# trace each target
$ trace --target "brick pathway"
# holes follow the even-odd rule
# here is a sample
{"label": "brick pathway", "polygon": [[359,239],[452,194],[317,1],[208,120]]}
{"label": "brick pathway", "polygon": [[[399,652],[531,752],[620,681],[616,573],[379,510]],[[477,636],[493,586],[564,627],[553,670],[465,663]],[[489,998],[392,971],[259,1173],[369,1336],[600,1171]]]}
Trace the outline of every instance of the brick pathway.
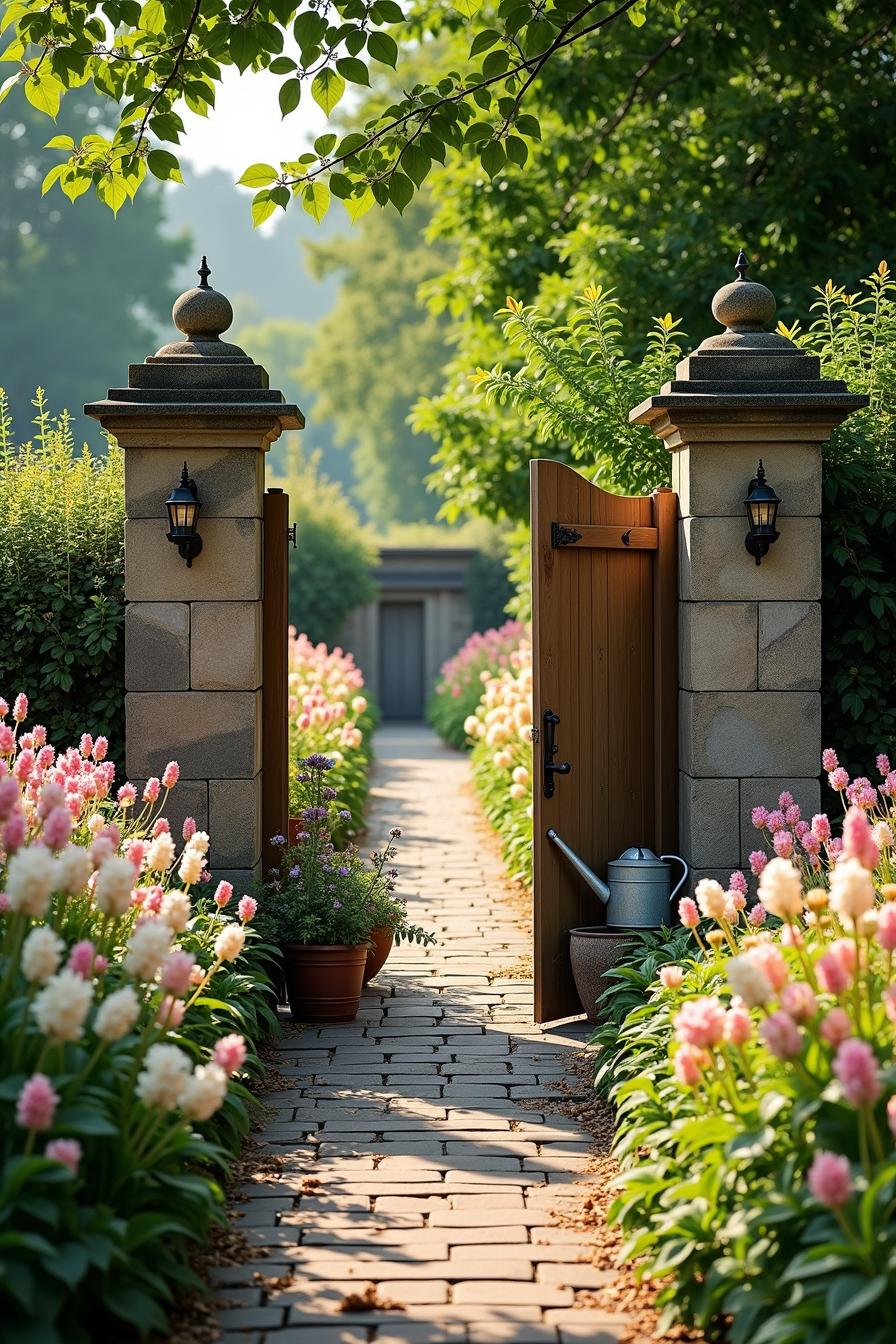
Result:
{"label": "brick pathway", "polygon": [[[563,1344],[572,1340],[608,1344],[617,1337],[622,1318],[574,1306],[574,1290],[599,1286],[612,1276],[593,1269],[582,1234],[552,1225],[551,1208],[576,1193],[574,1182],[587,1160],[589,1138],[572,1121],[529,1106],[567,1074],[569,1057],[586,1035],[582,1023],[545,1033],[531,1025],[531,982],[494,974],[514,967],[531,946],[503,892],[503,873],[492,846],[483,849],[464,756],[443,748],[426,729],[394,728],[381,731],[370,818],[371,845],[392,825],[402,826],[398,865],[413,920],[438,931],[438,947],[395,949],[352,1025],[307,1029],[283,1042],[283,1073],[294,1077],[295,1089],[269,1096],[277,1115],[262,1137],[283,1159],[277,1180],[247,1184],[239,1225],[266,1257],[217,1272],[224,1340],[252,1344],[498,1344]],[[352,1292],[402,1304],[405,1309],[339,1313],[340,1302]],[[271,1282],[263,1288],[252,1282],[259,1269]]]}

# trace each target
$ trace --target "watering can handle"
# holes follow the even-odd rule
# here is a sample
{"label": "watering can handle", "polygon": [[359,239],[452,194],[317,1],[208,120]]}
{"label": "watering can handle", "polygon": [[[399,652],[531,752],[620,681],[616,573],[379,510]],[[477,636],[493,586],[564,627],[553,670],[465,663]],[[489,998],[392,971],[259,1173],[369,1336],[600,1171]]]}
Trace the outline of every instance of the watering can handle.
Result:
{"label": "watering can handle", "polygon": [[664,854],[660,856],[661,860],[665,860],[674,861],[682,865],[683,872],[681,878],[670,894],[670,904],[687,880],[690,874],[690,870],[689,866],[684,859],[677,855]]}

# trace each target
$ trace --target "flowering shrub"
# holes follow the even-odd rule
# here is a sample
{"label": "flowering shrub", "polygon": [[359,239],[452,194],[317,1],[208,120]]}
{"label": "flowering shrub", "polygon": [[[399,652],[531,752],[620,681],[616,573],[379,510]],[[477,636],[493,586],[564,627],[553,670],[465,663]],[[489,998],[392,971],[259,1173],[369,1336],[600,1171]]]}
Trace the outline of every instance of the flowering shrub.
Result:
{"label": "flowering shrub", "polygon": [[381,852],[373,852],[369,866],[354,846],[338,851],[333,840],[333,830],[345,819],[336,791],[327,781],[333,769],[333,762],[322,755],[312,755],[301,762],[297,778],[300,792],[299,818],[302,825],[294,845],[283,843],[279,874],[264,885],[259,923],[273,942],[355,946],[368,942],[374,929],[390,927],[397,942],[406,939],[429,945],[435,936],[407,923],[405,903],[394,894],[397,871],[389,866],[398,852],[391,842],[400,837],[399,827],[390,830],[390,841]]}
{"label": "flowering shrub", "polygon": [[472,764],[475,783],[486,815],[499,834],[505,859],[513,876],[528,885],[532,883],[532,740],[532,653],[529,639],[520,639],[517,648],[508,655],[509,666],[486,681],[479,706],[465,721],[465,730],[473,741]]}
{"label": "flowering shrub", "polygon": [[877,763],[884,782],[849,781],[830,750],[823,760],[847,808],[838,838],[823,814],[805,823],[790,795],[782,794],[775,809],[757,808],[753,821],[767,838],[767,848],[753,854],[759,901],[751,907],[746,877],[733,873],[727,889],[708,879],[679,904],[680,921],[694,933],[694,956],[662,967],[646,1002],[628,1015],[618,1038],[613,1093],[620,1121],[616,1149],[625,1169],[612,1215],[630,1234],[625,1253],[640,1261],[640,1272],[664,1281],[665,1323],[680,1318],[706,1329],[725,1315],[732,1344],[776,1344],[807,1339],[832,1344],[849,1332],[875,1344],[889,1338],[896,1323],[896,1303],[889,1291],[896,1262],[896,1063],[896,982],[896,885],[891,882],[895,776],[883,755]]}
{"label": "flowering shrub", "polygon": [[483,683],[510,666],[511,655],[517,650],[526,630],[518,621],[507,621],[501,626],[472,634],[453,657],[443,664],[440,677],[427,705],[427,718],[440,737],[450,745],[460,749],[468,746],[469,736],[465,726],[468,716],[475,713],[483,692]]}
{"label": "flowering shrub", "polygon": [[[338,647],[330,650],[322,643],[316,644],[290,626],[289,639],[289,701],[291,758],[298,761],[314,755],[326,755],[332,762],[332,783],[340,795],[342,807],[350,816],[337,820],[333,833],[337,845],[343,845],[361,828],[369,785],[369,773],[372,756],[371,740],[376,721],[375,711],[364,693],[364,677],[351,655]],[[298,816],[303,792],[296,779],[290,785],[290,816]]]}
{"label": "flowering shrub", "polygon": [[188,820],[178,845],[162,813],[180,772],[173,762],[138,795],[130,783],[116,790],[105,738],[82,735],[79,747],[57,753],[40,724],[25,732],[28,701],[20,694],[11,708],[0,698],[0,1007],[4,1029],[0,1077],[0,1143],[4,1160],[0,1200],[3,1249],[0,1272],[8,1337],[56,1341],[119,1336],[122,1320],[144,1331],[165,1328],[163,1303],[192,1278],[186,1266],[187,1249],[218,1215],[220,1193],[214,1174],[247,1127],[248,1091],[234,1076],[259,1067],[251,1045],[273,1021],[264,1001],[263,948],[249,926],[256,903],[246,896],[235,905],[232,887],[222,881],[211,898],[191,899],[206,873],[209,837]]}

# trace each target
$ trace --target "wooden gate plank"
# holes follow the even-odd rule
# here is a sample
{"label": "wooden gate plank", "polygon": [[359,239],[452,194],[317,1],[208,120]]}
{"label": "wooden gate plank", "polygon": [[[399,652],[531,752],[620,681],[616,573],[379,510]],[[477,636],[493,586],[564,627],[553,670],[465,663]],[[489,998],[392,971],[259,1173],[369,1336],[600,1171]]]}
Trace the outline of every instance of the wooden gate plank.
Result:
{"label": "wooden gate plank", "polygon": [[263,592],[262,775],[261,785],[262,819],[262,856],[264,872],[279,862],[279,851],[271,843],[271,836],[288,834],[288,782],[289,760],[288,725],[288,538],[289,497],[282,490],[272,489],[265,493],[263,503]]}
{"label": "wooden gate plank", "polygon": [[588,524],[583,522],[562,522],[552,524],[552,540],[556,549],[574,547],[581,549],[594,548],[629,549],[657,549],[658,532],[656,527],[632,527]]}

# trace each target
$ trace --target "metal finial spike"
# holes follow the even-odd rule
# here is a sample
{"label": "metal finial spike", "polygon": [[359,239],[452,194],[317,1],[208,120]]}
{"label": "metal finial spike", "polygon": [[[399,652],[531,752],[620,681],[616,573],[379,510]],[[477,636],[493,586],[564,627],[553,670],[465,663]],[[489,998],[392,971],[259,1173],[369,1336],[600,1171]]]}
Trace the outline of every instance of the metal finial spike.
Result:
{"label": "metal finial spike", "polygon": [[188,462],[184,461],[180,485],[183,488],[189,486],[190,482],[187,463]]}
{"label": "metal finial spike", "polygon": [[735,264],[735,269],[740,280],[746,280],[749,267],[749,262],[742,247],[739,251]]}
{"label": "metal finial spike", "polygon": [[760,484],[764,484],[766,479],[764,467],[761,457],[759,460],[757,474],[757,482]]}
{"label": "metal finial spike", "polygon": [[207,263],[207,258],[203,254],[201,265],[198,270],[198,274],[200,278],[200,288],[207,289],[211,288],[207,281],[211,273]]}

